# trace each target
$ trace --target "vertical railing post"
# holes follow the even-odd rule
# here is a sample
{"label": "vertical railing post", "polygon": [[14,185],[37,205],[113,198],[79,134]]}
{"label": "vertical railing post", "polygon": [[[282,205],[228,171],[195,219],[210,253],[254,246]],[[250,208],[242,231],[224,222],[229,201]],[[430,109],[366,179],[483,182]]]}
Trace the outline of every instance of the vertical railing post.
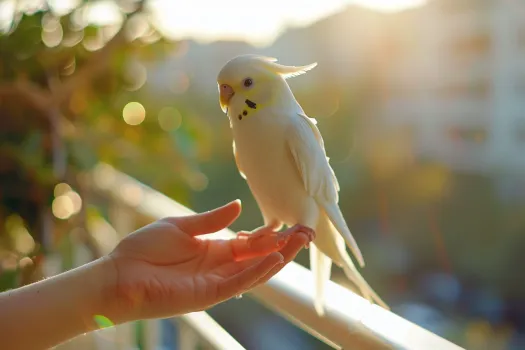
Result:
{"label": "vertical railing post", "polygon": [[144,320],[143,327],[144,333],[144,340],[145,350],[159,350],[159,344],[161,339],[160,332],[160,320],[154,319],[149,320]]}
{"label": "vertical railing post", "polygon": [[177,317],[176,322],[179,333],[178,338],[179,342],[177,350],[196,350],[199,343],[199,337],[197,333],[186,323],[181,319]]}

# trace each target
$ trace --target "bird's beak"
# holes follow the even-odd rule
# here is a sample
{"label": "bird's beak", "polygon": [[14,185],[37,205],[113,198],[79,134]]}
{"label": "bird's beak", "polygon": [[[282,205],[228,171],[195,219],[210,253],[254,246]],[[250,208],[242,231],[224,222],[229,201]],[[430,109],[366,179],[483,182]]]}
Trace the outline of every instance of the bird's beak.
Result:
{"label": "bird's beak", "polygon": [[225,84],[220,84],[219,87],[220,99],[220,104],[221,108],[224,113],[227,113],[228,109],[229,103],[231,99],[235,93],[233,89],[229,85]]}

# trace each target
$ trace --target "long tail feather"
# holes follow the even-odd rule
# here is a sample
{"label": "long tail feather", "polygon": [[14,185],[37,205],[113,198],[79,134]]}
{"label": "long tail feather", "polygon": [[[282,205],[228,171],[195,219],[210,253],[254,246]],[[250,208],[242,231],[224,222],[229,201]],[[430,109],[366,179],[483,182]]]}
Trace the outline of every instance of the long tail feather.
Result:
{"label": "long tail feather", "polygon": [[314,277],[315,291],[314,306],[316,311],[319,316],[323,316],[325,312],[324,302],[325,298],[325,288],[327,283],[330,279],[331,273],[332,260],[327,256],[320,251],[313,243],[310,247],[310,267]]}
{"label": "long tail feather", "polygon": [[336,237],[338,245],[340,249],[340,253],[342,260],[342,268],[346,276],[358,287],[362,294],[364,298],[368,299],[370,302],[378,304],[384,308],[390,310],[389,306],[384,302],[370,286],[362,276],[357,270],[349,255],[347,254],[346,249],[344,238],[340,237]]}
{"label": "long tail feather", "polygon": [[360,265],[360,267],[364,267],[365,263],[361,252],[345,221],[343,216],[339,208],[335,203],[323,205],[323,209],[324,209],[331,222],[335,228],[340,233],[336,236],[343,236],[344,240],[356,258]]}

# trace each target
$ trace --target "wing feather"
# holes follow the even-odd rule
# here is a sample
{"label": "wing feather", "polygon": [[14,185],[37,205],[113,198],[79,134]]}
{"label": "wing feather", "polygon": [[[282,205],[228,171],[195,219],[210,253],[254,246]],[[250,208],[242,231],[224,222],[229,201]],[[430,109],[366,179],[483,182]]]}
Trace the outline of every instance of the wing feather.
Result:
{"label": "wing feather", "polygon": [[329,164],[329,159],[326,155],[323,139],[317,126],[316,120],[303,114],[299,114],[298,122],[290,130],[288,136],[289,147],[308,193],[318,200],[338,203],[338,192],[340,188],[338,181],[333,170]]}
{"label": "wing feather", "polygon": [[329,159],[326,154],[322,137],[314,119],[310,118],[302,113],[298,113],[299,118],[294,118],[294,124],[289,130],[287,136],[288,146],[296,165],[306,190],[325,211],[330,220],[339,233],[341,234],[349,247],[356,257],[362,267],[364,265],[364,261],[361,253],[349,229],[337,204],[339,199],[338,194],[340,187],[334,172],[329,163]]}

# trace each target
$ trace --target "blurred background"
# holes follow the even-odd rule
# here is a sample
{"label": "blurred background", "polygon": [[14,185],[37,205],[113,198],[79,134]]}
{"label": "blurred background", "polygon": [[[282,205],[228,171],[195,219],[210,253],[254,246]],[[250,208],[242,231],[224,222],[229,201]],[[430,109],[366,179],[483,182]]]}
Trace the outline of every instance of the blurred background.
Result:
{"label": "blurred background", "polygon": [[[525,3],[518,0],[300,0],[247,2],[238,0],[177,2],[165,1],[3,0],[0,9],[0,291],[16,287],[41,279],[47,254],[58,251],[67,257],[74,237],[90,246],[88,230],[103,230],[108,211],[86,184],[87,175],[100,163],[109,164],[196,211],[204,211],[240,197],[244,211],[232,230],[250,230],[262,224],[261,215],[233,160],[229,123],[219,107],[215,76],[226,61],[239,54],[254,53],[272,56],[289,65],[319,64],[315,70],[288,81],[308,115],[317,119],[332,164],[341,185],[340,206],[368,264],[362,274],[397,314],[468,349],[521,349],[525,348],[525,254],[525,94]],[[247,297],[215,307],[210,314],[248,349],[324,349],[328,347]],[[333,279],[351,288],[339,268],[333,267]],[[141,201],[134,188],[121,188],[122,195]],[[296,261],[308,267],[308,251],[302,251]],[[67,258],[62,261],[64,269],[72,264]],[[101,165],[98,180],[105,181]]]}

